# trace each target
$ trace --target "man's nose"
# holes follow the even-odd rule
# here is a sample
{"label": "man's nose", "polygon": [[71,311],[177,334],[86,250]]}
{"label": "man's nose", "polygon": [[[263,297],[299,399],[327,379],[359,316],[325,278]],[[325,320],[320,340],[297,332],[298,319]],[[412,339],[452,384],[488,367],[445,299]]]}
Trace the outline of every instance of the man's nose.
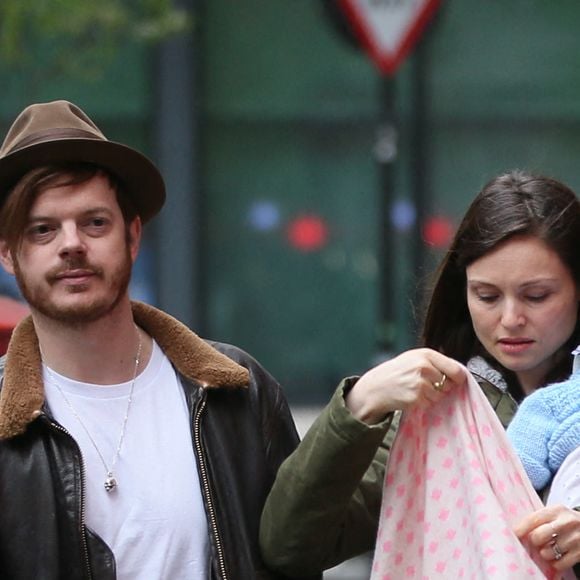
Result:
{"label": "man's nose", "polygon": [[61,241],[59,252],[62,256],[76,254],[81,254],[86,252],[86,247],[81,234],[76,224],[63,224],[60,235]]}

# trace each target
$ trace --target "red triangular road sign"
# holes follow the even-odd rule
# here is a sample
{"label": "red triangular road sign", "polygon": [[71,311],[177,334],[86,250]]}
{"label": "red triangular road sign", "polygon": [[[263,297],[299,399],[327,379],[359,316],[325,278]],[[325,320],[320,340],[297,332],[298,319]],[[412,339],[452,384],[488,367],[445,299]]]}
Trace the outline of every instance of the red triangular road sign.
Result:
{"label": "red triangular road sign", "polygon": [[365,48],[379,68],[384,73],[393,74],[417,41],[427,23],[440,3],[440,0],[337,0],[347,15]]}

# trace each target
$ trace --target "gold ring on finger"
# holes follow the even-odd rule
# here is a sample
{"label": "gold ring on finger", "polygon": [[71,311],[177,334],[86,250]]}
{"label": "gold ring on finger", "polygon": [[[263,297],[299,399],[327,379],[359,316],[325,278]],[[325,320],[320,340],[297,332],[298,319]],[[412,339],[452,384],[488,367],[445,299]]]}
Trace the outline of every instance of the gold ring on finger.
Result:
{"label": "gold ring on finger", "polygon": [[447,378],[445,373],[442,373],[441,381],[437,381],[433,383],[433,386],[435,390],[439,392],[443,390],[445,383]]}

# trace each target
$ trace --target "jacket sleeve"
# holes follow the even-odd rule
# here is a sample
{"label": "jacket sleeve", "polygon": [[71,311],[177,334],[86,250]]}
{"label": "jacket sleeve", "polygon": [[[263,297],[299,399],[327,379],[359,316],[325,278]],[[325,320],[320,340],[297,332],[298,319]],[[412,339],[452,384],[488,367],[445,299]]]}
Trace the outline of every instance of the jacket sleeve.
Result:
{"label": "jacket sleeve", "polygon": [[312,426],[299,446],[282,464],[266,503],[261,520],[260,539],[263,556],[269,566],[289,576],[300,577],[318,573],[354,556],[373,549],[376,538],[386,460],[393,437],[393,429],[389,430],[393,417],[389,416],[379,425],[369,426],[355,419],[347,409],[344,400],[344,391],[352,386],[354,380],[348,379],[341,384],[330,402]]}

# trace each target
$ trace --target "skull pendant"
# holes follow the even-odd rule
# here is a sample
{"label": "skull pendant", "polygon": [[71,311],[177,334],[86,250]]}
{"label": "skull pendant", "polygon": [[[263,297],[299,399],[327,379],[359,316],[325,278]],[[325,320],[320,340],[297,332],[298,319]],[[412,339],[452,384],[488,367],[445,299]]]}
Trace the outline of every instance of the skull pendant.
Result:
{"label": "skull pendant", "polygon": [[117,487],[117,483],[115,478],[114,478],[112,474],[109,473],[107,478],[105,481],[104,486],[107,492],[111,492],[112,491]]}

